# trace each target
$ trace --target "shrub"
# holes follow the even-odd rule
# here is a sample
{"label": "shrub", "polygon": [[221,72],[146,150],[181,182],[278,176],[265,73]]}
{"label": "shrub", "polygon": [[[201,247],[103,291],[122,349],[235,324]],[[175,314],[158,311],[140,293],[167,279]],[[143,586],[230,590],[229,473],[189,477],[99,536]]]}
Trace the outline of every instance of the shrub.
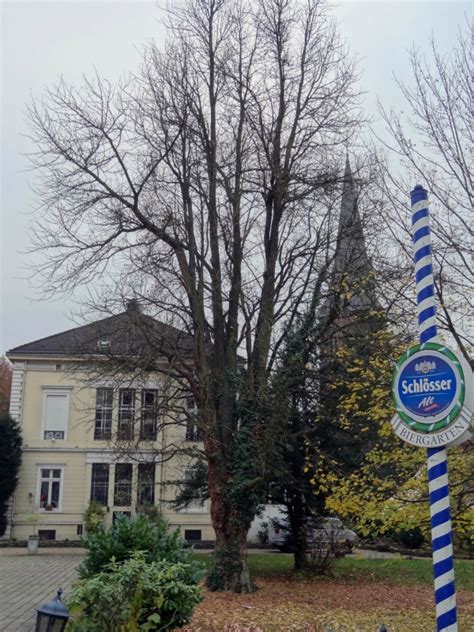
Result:
{"label": "shrub", "polygon": [[84,545],[87,551],[85,558],[79,567],[78,571],[81,578],[88,578],[100,573],[114,560],[119,563],[130,558],[135,551],[142,551],[146,562],[149,563],[164,560],[174,563],[187,563],[189,554],[183,548],[183,544],[177,529],[174,533],[168,533],[166,524],[163,519],[152,522],[146,515],[140,514],[133,517],[118,516],[116,523],[109,530],[99,529],[95,532],[89,533],[84,537]]}
{"label": "shrub", "polygon": [[305,570],[314,575],[330,575],[336,559],[344,556],[344,545],[335,542],[324,545],[313,545],[308,552],[308,562]]}
{"label": "shrub", "polygon": [[195,563],[172,562],[165,560],[148,562],[143,552],[135,551],[130,558],[120,563],[114,560],[104,568],[103,572],[79,581],[73,588],[72,595],[68,601],[71,617],[67,630],[73,632],[128,632],[162,630],[173,630],[189,622],[196,606],[202,600],[198,583],[201,575]]}
{"label": "shrub", "polygon": [[150,503],[145,504],[141,505],[137,508],[137,513],[147,516],[152,523],[160,524],[163,520],[161,512],[159,507],[155,505]]}
{"label": "shrub", "polygon": [[26,516],[25,522],[30,525],[32,526],[32,532],[29,537],[37,535],[36,530],[38,525],[42,523],[43,521],[43,517],[39,514],[35,513],[31,513]]}
{"label": "shrub", "polygon": [[401,529],[394,534],[394,539],[405,547],[409,549],[417,549],[421,547],[424,543],[425,539],[422,532],[420,528],[416,526],[416,527],[404,529]]}
{"label": "shrub", "polygon": [[94,500],[90,502],[88,507],[84,515],[84,519],[85,527],[87,533],[94,533],[98,531],[103,525],[105,513],[104,507],[98,502]]}
{"label": "shrub", "polygon": [[474,558],[474,530],[473,526],[474,520],[474,506],[471,510],[471,515],[467,514],[471,521],[466,522],[466,528],[460,529],[458,521],[458,529],[455,530],[453,534],[455,547],[464,555],[470,558]]}

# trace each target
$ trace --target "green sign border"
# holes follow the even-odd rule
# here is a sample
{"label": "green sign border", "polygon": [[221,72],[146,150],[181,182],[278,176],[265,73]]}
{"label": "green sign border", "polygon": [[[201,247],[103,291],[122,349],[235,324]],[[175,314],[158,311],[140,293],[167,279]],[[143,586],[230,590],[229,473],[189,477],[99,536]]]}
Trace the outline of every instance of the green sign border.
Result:
{"label": "green sign border", "polygon": [[[434,342],[427,342],[411,346],[407,350],[397,361],[392,381],[392,395],[397,413],[404,423],[413,430],[428,434],[448,427],[459,415],[464,404],[465,396],[465,382],[464,373],[460,362],[455,353],[445,346]],[[405,361],[419,351],[425,351],[427,350],[436,351],[447,357],[455,366],[458,372],[460,381],[460,387],[459,398],[446,417],[430,425],[414,420],[405,413],[400,407],[395,394],[395,383],[402,366]]]}

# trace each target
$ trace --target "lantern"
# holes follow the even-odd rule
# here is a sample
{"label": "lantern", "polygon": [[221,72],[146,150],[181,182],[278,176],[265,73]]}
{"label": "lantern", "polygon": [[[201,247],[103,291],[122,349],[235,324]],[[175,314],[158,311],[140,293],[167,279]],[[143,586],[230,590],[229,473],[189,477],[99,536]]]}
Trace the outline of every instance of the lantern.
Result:
{"label": "lantern", "polygon": [[61,600],[62,589],[60,587],[55,598],[49,601],[40,608],[37,609],[37,616],[35,632],[64,632],[69,618],[69,612],[67,608]]}

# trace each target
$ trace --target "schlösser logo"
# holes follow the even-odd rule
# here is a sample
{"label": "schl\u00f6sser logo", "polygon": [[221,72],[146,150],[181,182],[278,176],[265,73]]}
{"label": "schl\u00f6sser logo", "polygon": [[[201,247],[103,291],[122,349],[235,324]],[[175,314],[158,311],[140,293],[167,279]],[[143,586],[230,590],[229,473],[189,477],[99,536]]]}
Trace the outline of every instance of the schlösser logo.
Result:
{"label": "schl\u00f6sser logo", "polygon": [[411,347],[399,360],[394,376],[392,388],[398,415],[411,429],[423,432],[437,431],[446,427],[454,421],[459,414],[463,406],[465,390],[463,370],[459,361],[455,354],[444,346],[436,343],[427,343]]}
{"label": "schl\u00f6sser logo", "polygon": [[454,353],[446,347],[434,342],[427,343],[410,347],[398,361],[393,380],[392,390],[398,415],[402,421],[412,430],[424,433],[435,432],[448,427],[458,416],[463,406],[465,392],[464,375],[460,362]]}
{"label": "schl\u00f6sser logo", "polygon": [[443,345],[433,342],[426,342],[409,348],[398,361],[392,384],[392,392],[396,408],[396,412],[391,421],[392,429],[400,439],[414,446],[426,448],[437,448],[442,446],[457,445],[471,438],[474,428],[474,390],[472,386],[472,370],[465,359]]}
{"label": "schl\u00f6sser logo", "polygon": [[398,399],[410,414],[420,416],[431,424],[434,417],[444,412],[456,398],[459,381],[456,377],[454,370],[446,360],[431,354],[423,356],[421,363],[418,359],[412,359],[405,364],[398,380]]}

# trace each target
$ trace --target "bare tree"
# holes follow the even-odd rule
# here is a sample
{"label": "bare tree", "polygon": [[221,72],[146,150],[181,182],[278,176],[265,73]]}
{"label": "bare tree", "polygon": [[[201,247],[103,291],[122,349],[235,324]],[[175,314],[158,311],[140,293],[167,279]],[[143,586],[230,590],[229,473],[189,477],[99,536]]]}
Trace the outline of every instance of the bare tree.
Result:
{"label": "bare tree", "polygon": [[245,558],[247,530],[262,496],[262,487],[271,458],[265,424],[268,413],[268,374],[282,324],[306,304],[319,269],[327,264],[332,227],[329,196],[342,179],[342,150],[359,125],[354,71],[324,1],[261,0],[251,4],[230,0],[192,0],[169,13],[170,38],[164,50],[148,47],[139,74],[116,87],[97,77],[78,88],[62,82],[29,109],[33,139],[38,149],[31,161],[40,171],[39,189],[44,217],[34,231],[36,247],[46,254],[43,268],[50,291],[69,291],[109,274],[118,288],[134,284],[148,304],[150,313],[169,319],[192,338],[191,357],[175,350],[155,349],[171,363],[174,376],[188,387],[196,402],[207,467],[212,523],[216,533],[215,564],[208,577],[208,587],[245,592],[253,590]]}
{"label": "bare tree", "polygon": [[10,400],[12,379],[12,365],[6,357],[0,357],[0,412],[8,412]]}
{"label": "bare tree", "polygon": [[389,162],[385,170],[387,200],[392,208],[387,216],[391,231],[401,238],[399,242],[404,250],[409,250],[410,238],[409,217],[407,211],[407,195],[416,182],[420,182],[429,190],[432,208],[432,226],[436,272],[435,284],[439,300],[439,322],[441,327],[453,337],[467,358],[472,347],[472,326],[469,322],[473,307],[472,267],[474,254],[472,216],[474,196],[471,163],[474,137],[472,124],[471,25],[467,23],[464,31],[460,32],[456,48],[447,56],[441,55],[435,41],[431,40],[431,53],[428,60],[416,50],[411,50],[410,59],[412,73],[411,82],[396,81],[405,99],[405,112],[380,109],[391,139],[384,143],[388,149]]}

